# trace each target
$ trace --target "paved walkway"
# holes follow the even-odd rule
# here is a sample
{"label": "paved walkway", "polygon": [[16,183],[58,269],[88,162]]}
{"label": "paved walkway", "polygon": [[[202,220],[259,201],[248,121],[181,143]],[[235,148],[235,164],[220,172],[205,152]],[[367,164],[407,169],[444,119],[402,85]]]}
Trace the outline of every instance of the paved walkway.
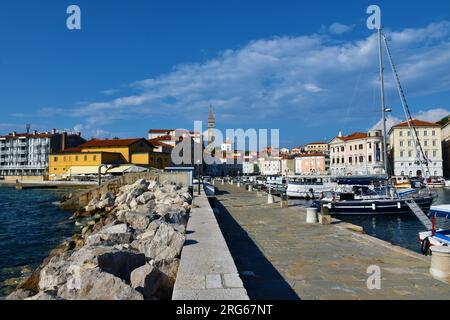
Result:
{"label": "paved walkway", "polygon": [[[216,185],[219,190],[213,205],[220,209],[219,224],[232,254],[250,299],[450,299],[450,285],[432,279],[429,274],[430,258],[423,256],[351,230],[351,224],[339,223],[327,226],[306,224],[306,210],[298,207],[281,209],[279,204],[267,205],[267,196],[257,197],[255,192],[249,192],[231,185]],[[369,290],[366,283],[369,276],[366,269],[374,264],[381,269],[381,290]]]}

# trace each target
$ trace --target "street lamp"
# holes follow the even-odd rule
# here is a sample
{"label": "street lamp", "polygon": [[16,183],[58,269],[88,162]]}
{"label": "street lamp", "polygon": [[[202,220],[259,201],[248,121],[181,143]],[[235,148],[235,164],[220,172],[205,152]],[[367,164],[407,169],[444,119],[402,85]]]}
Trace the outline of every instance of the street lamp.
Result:
{"label": "street lamp", "polygon": [[198,170],[198,195],[200,195],[200,160],[197,160]]}

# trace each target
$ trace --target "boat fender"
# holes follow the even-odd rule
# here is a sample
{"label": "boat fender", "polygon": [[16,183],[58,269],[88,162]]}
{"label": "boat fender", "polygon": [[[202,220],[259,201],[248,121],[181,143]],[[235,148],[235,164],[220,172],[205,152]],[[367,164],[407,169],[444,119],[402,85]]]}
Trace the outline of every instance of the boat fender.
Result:
{"label": "boat fender", "polygon": [[421,250],[422,254],[426,256],[431,255],[430,248],[431,243],[430,242],[429,237],[426,237],[421,244]]}
{"label": "boat fender", "polygon": [[398,209],[401,209],[401,203],[399,202],[397,202],[397,205]]}
{"label": "boat fender", "polygon": [[372,210],[375,211],[376,210],[376,206],[374,202],[372,205]]}

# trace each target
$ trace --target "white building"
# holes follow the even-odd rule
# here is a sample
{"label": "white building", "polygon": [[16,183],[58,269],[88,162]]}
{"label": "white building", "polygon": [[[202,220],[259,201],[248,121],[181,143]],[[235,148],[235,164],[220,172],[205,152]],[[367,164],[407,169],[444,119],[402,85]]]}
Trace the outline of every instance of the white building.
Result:
{"label": "white building", "polygon": [[[411,177],[421,176],[424,177],[436,176],[443,177],[442,135],[440,126],[437,124],[416,119],[413,119],[410,124],[415,127],[418,134],[418,137],[424,153],[425,159],[421,154],[418,147],[417,141],[413,132],[409,129],[408,122],[402,122],[392,127],[389,133],[391,151],[391,155],[394,171],[394,175],[405,175]],[[428,170],[425,163],[428,162]]]}
{"label": "white building", "polygon": [[330,171],[331,175],[336,176],[384,174],[383,139],[381,130],[372,130],[367,133],[354,133],[348,136],[342,136],[341,134],[330,142]]}
{"label": "white building", "polygon": [[281,159],[278,157],[271,157],[265,158],[267,157],[263,157],[258,159],[258,164],[260,171],[261,175],[267,176],[280,175],[281,175],[282,171],[281,170]]}
{"label": "white building", "polygon": [[20,133],[14,132],[0,137],[0,176],[5,178],[5,180],[12,180],[25,178],[30,179],[42,179],[48,175],[49,157],[51,153],[57,152],[80,145],[87,141],[80,137],[80,133],[70,134],[66,132],[58,133],[55,129],[51,132],[39,133],[35,131],[31,133]]}

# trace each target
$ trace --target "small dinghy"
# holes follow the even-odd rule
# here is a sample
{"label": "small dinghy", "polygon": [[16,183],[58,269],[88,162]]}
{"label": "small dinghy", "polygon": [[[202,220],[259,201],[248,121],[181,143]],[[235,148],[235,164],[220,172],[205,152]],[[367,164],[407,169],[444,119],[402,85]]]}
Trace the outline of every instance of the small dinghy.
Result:
{"label": "small dinghy", "polygon": [[438,229],[437,231],[435,224],[436,217],[450,219],[450,205],[439,205],[437,206],[431,206],[429,215],[432,220],[432,226],[431,230],[419,233],[419,238],[421,245],[421,249],[422,253],[426,255],[430,254],[430,246],[450,246],[450,230]]}

